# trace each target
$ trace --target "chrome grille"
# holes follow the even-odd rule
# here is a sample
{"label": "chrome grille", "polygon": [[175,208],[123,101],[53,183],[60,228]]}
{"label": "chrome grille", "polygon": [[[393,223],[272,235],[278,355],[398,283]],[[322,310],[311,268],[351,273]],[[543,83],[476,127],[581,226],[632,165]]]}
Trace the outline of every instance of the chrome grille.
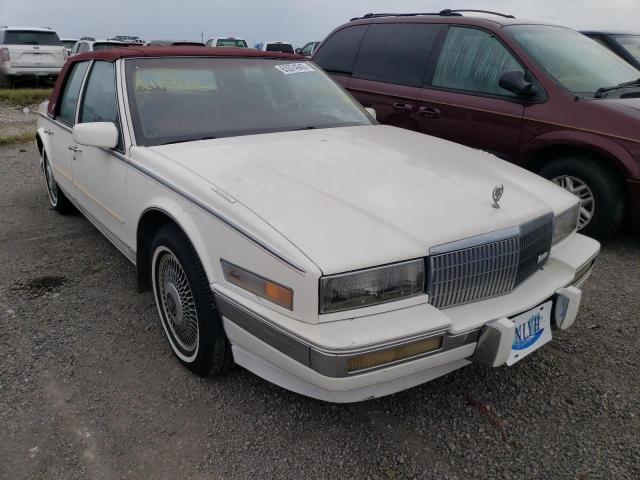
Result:
{"label": "chrome grille", "polygon": [[431,303],[438,308],[446,308],[476,301],[508,293],[543,265],[550,250],[553,230],[553,215],[547,215],[525,225],[463,241],[465,247],[459,248],[462,242],[454,242],[447,251],[447,245],[436,249],[428,258],[428,291]]}

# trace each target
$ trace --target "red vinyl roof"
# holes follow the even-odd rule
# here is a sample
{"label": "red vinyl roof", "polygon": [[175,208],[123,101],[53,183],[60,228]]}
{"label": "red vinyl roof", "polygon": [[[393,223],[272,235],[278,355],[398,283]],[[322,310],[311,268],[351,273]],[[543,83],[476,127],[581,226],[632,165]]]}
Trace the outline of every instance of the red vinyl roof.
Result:
{"label": "red vinyl roof", "polygon": [[55,85],[48,106],[48,116],[54,116],[55,107],[68,71],[75,63],[90,60],[99,60],[113,62],[120,58],[141,57],[218,57],[222,58],[229,57],[258,58],[306,60],[303,56],[295,54],[276,52],[267,52],[246,48],[236,48],[188,46],[176,46],[148,47],[134,47],[118,48],[81,53],[70,57],[62,68]]}

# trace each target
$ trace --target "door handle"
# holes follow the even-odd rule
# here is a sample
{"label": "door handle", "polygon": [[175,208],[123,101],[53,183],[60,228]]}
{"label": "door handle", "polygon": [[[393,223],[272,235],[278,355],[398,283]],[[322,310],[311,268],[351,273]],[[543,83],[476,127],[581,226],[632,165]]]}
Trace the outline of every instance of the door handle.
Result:
{"label": "door handle", "polygon": [[50,129],[45,129],[44,132],[45,134],[50,135],[54,135],[54,131]]}
{"label": "door handle", "polygon": [[413,105],[409,104],[401,103],[394,103],[392,104],[393,110],[400,112],[411,112],[413,109]]}
{"label": "door handle", "polygon": [[68,146],[68,149],[75,152],[80,152],[82,151],[77,145],[73,144]]}
{"label": "door handle", "polygon": [[439,109],[432,107],[420,107],[418,110],[418,115],[429,118],[438,118],[441,116],[441,112]]}

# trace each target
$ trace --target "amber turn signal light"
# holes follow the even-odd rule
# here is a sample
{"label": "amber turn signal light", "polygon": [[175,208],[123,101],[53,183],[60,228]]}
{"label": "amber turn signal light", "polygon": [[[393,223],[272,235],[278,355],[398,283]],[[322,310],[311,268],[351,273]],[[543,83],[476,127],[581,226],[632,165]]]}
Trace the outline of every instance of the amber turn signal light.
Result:
{"label": "amber turn signal light", "polygon": [[366,354],[349,359],[348,364],[348,372],[372,368],[421,355],[441,348],[442,344],[442,336],[438,336],[418,341],[408,344],[388,349]]}

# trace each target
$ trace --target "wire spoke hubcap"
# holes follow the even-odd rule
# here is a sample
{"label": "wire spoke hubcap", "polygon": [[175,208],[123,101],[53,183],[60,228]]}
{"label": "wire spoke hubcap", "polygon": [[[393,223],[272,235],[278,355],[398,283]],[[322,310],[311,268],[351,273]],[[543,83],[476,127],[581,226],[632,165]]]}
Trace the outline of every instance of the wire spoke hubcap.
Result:
{"label": "wire spoke hubcap", "polygon": [[50,198],[52,204],[55,205],[57,204],[57,187],[54,179],[52,173],[51,167],[48,159],[45,163],[45,178],[47,185],[47,191]]}
{"label": "wire spoke hubcap", "polygon": [[187,352],[191,352],[195,350],[198,344],[199,335],[198,320],[194,297],[185,273],[181,265],[173,254],[165,252],[158,262],[158,278],[159,296],[164,317],[173,337],[181,348]]}
{"label": "wire spoke hubcap", "polygon": [[591,220],[595,211],[595,201],[593,193],[587,184],[578,178],[568,175],[562,175],[551,178],[551,181],[578,197],[580,201],[580,212],[578,224],[578,230],[585,228]]}

